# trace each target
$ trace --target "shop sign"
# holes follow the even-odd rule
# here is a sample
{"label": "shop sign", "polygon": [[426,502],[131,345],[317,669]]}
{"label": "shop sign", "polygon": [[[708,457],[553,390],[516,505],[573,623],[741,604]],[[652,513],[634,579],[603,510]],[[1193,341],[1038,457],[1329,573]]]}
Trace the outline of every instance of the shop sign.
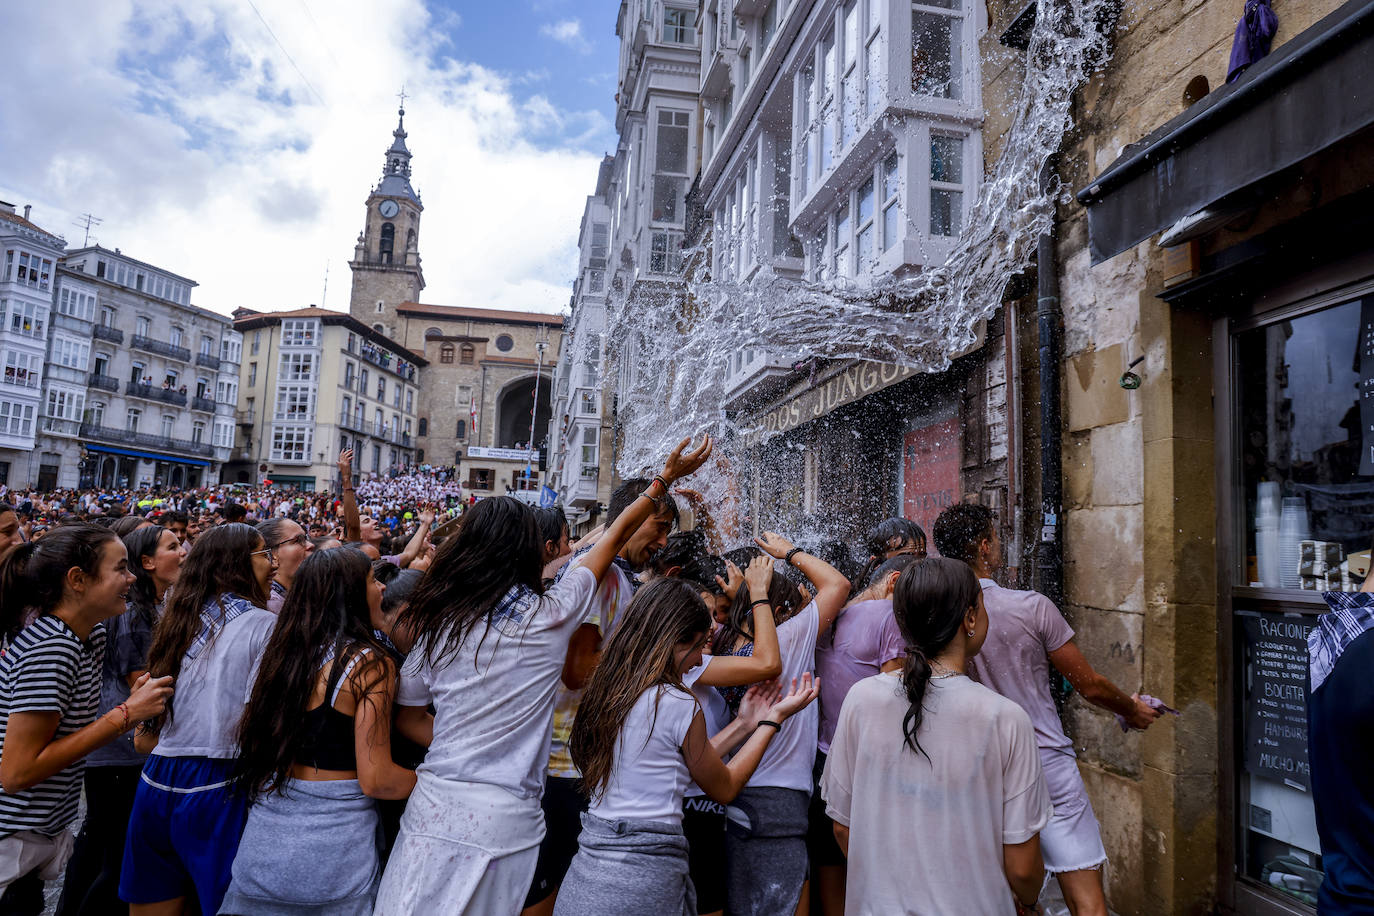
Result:
{"label": "shop sign", "polygon": [[943,509],[958,502],[960,490],[961,434],[959,420],[957,416],[907,432],[903,440],[902,477],[902,516],[918,523],[929,537],[936,518]]}
{"label": "shop sign", "polygon": [[771,410],[759,417],[757,425],[750,437],[752,444],[775,433],[784,433],[841,407],[917,374],[918,369],[883,363],[864,361],[854,363]]}
{"label": "shop sign", "polygon": [[468,449],[466,454],[470,458],[497,460],[531,462],[538,459],[538,450],[500,448],[474,447]]}
{"label": "shop sign", "polygon": [[1310,789],[1306,703],[1309,656],[1307,639],[1312,627],[1311,619],[1280,614],[1247,612],[1241,615],[1246,640],[1248,665],[1244,731],[1246,768],[1251,774],[1276,780],[1304,790]]}
{"label": "shop sign", "polygon": [[1360,347],[1358,388],[1360,411],[1361,439],[1361,453],[1360,476],[1374,476],[1374,296],[1362,299],[1359,337]]}

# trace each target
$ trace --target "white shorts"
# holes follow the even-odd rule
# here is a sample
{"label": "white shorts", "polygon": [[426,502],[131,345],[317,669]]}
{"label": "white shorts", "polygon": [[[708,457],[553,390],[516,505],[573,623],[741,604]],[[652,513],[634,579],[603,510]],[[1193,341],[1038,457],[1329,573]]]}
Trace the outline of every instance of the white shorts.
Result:
{"label": "white shorts", "polygon": [[73,851],[75,836],[70,830],[64,829],[54,836],[48,836],[32,831],[21,831],[0,839],[0,889],[5,888],[20,878],[36,870],[43,881],[51,881],[60,877]]}
{"label": "white shorts", "polygon": [[1092,810],[1075,756],[1044,748],[1041,753],[1042,764],[1053,808],[1052,818],[1040,834],[1042,855],[1047,873],[1054,874],[1098,868],[1107,861],[1098,822]]}

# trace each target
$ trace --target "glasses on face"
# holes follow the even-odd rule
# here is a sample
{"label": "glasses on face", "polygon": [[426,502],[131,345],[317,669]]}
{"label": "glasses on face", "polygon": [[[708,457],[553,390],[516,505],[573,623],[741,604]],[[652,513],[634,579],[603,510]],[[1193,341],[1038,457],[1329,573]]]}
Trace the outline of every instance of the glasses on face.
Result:
{"label": "glasses on face", "polygon": [[266,548],[251,552],[249,556],[265,555],[270,562],[275,562],[275,558],[273,549],[269,547],[264,547]]}
{"label": "glasses on face", "polygon": [[308,541],[308,537],[304,532],[295,536],[278,542],[272,549],[278,549],[284,546],[294,545],[304,547]]}

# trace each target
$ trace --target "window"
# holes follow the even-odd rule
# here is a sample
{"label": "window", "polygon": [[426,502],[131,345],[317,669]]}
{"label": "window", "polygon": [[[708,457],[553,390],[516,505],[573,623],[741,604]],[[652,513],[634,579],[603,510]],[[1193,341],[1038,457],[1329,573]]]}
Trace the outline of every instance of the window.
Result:
{"label": "window", "polygon": [[282,333],[281,346],[286,347],[315,347],[319,321],[311,319],[290,319],[282,321]]}
{"label": "window", "polygon": [[129,408],[126,412],[126,431],[131,432],[137,432],[141,420],[142,412],[139,408]]}
{"label": "window", "polygon": [[428,435],[428,423],[427,418],[421,417],[418,421],[418,435],[424,437]]}
{"label": "window", "polygon": [[151,322],[149,318],[145,316],[138,316],[136,319],[136,327],[135,334],[142,337],[149,337],[151,332]]}
{"label": "window", "polygon": [[195,397],[204,399],[209,398],[211,386],[209,380],[203,377],[198,377],[196,382]]}
{"label": "window", "polygon": [[52,360],[58,365],[82,371],[86,371],[90,350],[90,342],[58,335],[53,338],[52,351]]}
{"label": "window", "polygon": [[93,321],[96,301],[96,295],[64,287],[59,294],[58,309],[59,313],[87,321]]}
{"label": "window", "polygon": [[382,224],[380,235],[379,248],[379,259],[381,263],[386,264],[392,263],[395,229],[394,224],[387,222]]}
{"label": "window", "polygon": [[250,387],[254,387],[256,384],[257,378],[256,380],[258,365],[256,362],[250,362],[248,378],[247,382]]}
{"label": "window", "polygon": [[931,135],[931,148],[930,235],[954,237],[960,235],[962,224],[963,190],[963,139],[955,137]]}
{"label": "window", "polygon": [[847,147],[857,136],[858,127],[863,117],[862,103],[863,93],[862,61],[859,52],[860,45],[859,0],[849,0],[842,13],[843,35],[842,49],[843,53],[839,119],[840,125],[839,144],[841,149]]}
{"label": "window", "polygon": [[104,421],[104,412],[106,408],[105,404],[101,402],[95,402],[90,406],[89,414],[84,421],[98,427],[102,426]]}
{"label": "window", "polygon": [[381,401],[385,401],[386,391],[386,379],[379,374],[377,381],[377,399]]}
{"label": "window", "polygon": [[161,435],[165,438],[173,438],[175,419],[172,415],[163,415],[161,419]]}
{"label": "window", "polygon": [[130,376],[129,381],[136,384],[151,383],[151,378],[145,373],[145,364],[136,360],[131,362]]}
{"label": "window", "polygon": [[257,355],[259,351],[261,335],[261,330],[255,331],[251,342],[250,353],[252,355]]}
{"label": "window", "polygon": [[8,327],[11,333],[33,338],[40,338],[44,336],[47,316],[47,308],[36,304],[15,299],[9,301],[6,307],[6,313],[8,317]]}
{"label": "window", "polygon": [[193,421],[191,441],[196,444],[200,444],[204,442],[206,425],[204,421]]}
{"label": "window", "polygon": [[393,406],[400,408],[402,401],[402,386],[398,383],[393,388]]}
{"label": "window", "polygon": [[474,363],[475,349],[471,344],[463,344],[460,349],[460,363],[470,365]]}
{"label": "window", "polygon": [[900,189],[900,183],[898,177],[898,155],[893,151],[882,162],[883,248],[885,252],[902,236],[902,215]]}
{"label": "window", "polygon": [[508,352],[514,347],[514,342],[511,336],[507,334],[501,334],[496,338],[495,343],[498,350],[502,352]]}
{"label": "window", "polygon": [[310,353],[282,353],[281,366],[278,382],[314,381],[314,355]]}
{"label": "window", "polygon": [[595,427],[588,427],[583,430],[581,449],[581,462],[583,466],[596,466],[598,462],[598,434],[599,430]]}
{"label": "window", "polygon": [[358,390],[360,394],[365,396],[369,389],[368,387],[369,379],[369,371],[366,367],[359,370],[359,383]]}
{"label": "window", "polygon": [[275,418],[279,420],[305,422],[314,418],[316,389],[313,385],[278,385]]}
{"label": "window", "polygon": [[962,98],[963,17],[960,0],[924,0],[912,6],[912,62],[911,87],[913,92],[921,95],[958,100]]}
{"label": "window", "polygon": [[876,233],[874,218],[875,190],[874,178],[870,176],[860,187],[856,196],[857,229],[855,250],[859,271],[861,272],[871,267],[874,260],[874,240]]}
{"label": "window", "polygon": [[33,404],[22,404],[0,400],[0,433],[16,436],[28,436],[32,434],[33,428],[34,408]]}
{"label": "window", "polygon": [[344,365],[344,386],[349,389],[352,389],[354,383],[356,372],[356,367],[354,363],[346,361]]}
{"label": "window", "polygon": [[170,342],[172,346],[180,347],[183,339],[183,331],[180,327],[172,326],[170,334]]}
{"label": "window", "polygon": [[681,238],[679,234],[666,232],[654,232],[651,237],[651,248],[649,262],[649,272],[654,273],[678,273],[681,268]]}
{"label": "window", "polygon": [[[52,260],[12,249],[7,251],[5,279],[13,278],[17,283],[42,290],[49,290],[52,267]],[[17,272],[12,266],[17,263]]]}
{"label": "window", "polygon": [[456,438],[461,439],[466,439],[467,423],[465,419],[458,419],[456,423]]}
{"label": "window", "polygon": [[178,387],[179,377],[179,373],[175,370],[169,369],[165,371],[164,382],[166,387],[174,389]]}
{"label": "window", "polygon": [[605,271],[598,269],[590,269],[588,275],[588,292],[598,293],[604,291],[605,279]]}
{"label": "window", "polygon": [[272,460],[290,462],[308,462],[311,444],[311,427],[274,426],[271,453]]}
{"label": "window", "polygon": [[85,395],[81,390],[56,387],[48,389],[45,415],[50,418],[72,420],[80,420],[83,414]]}
{"label": "window", "polygon": [[231,380],[219,379],[216,384],[215,391],[216,396],[215,400],[220,403],[234,405],[238,403],[238,382]]}
{"label": "window", "polygon": [[454,346],[451,344],[443,344],[440,349],[440,362],[444,364],[449,364],[453,363],[454,355]]}
{"label": "window", "polygon": [[5,354],[5,363],[3,380],[5,384],[19,387],[34,388],[38,386],[42,361],[41,357],[22,352],[7,350]]}
{"label": "window", "polygon": [[356,333],[350,332],[347,338],[347,345],[346,347],[347,351],[351,353],[355,351],[356,343]]}
{"label": "window", "polygon": [[606,259],[608,249],[608,225],[604,223],[595,223],[592,227],[591,240],[588,253],[591,258]]}
{"label": "window", "polygon": [[209,356],[213,355],[213,339],[208,336],[202,335],[200,342],[200,348],[199,353],[203,356]]}
{"label": "window", "polygon": [[837,278],[850,276],[850,236],[851,228],[848,203],[844,203],[834,216],[834,233],[831,245],[832,259],[831,267],[833,276]]}
{"label": "window", "polygon": [[695,10],[676,7],[664,6],[663,17],[662,42],[671,44],[690,45],[695,45]]}
{"label": "window", "polygon": [[407,413],[413,413],[414,409],[414,395],[415,393],[413,389],[407,389],[405,397],[405,409]]}
{"label": "window", "polygon": [[229,362],[238,363],[241,359],[242,344],[241,340],[227,338],[221,341],[220,350],[220,359]]}
{"label": "window", "polygon": [[233,444],[233,424],[226,421],[216,419],[213,431],[213,445],[218,448],[230,448]]}
{"label": "window", "polygon": [[116,315],[116,310],[107,306],[102,306],[99,311],[99,324],[104,327],[112,327],[114,323]]}
{"label": "window", "polygon": [[595,394],[584,390],[580,395],[579,404],[579,414],[585,416],[595,416],[597,413],[597,400]]}
{"label": "window", "polygon": [[682,224],[688,164],[690,113],[682,111],[659,110],[657,116],[657,129],[655,151],[655,172],[653,180],[652,219],[657,222],[665,222],[677,225]]}

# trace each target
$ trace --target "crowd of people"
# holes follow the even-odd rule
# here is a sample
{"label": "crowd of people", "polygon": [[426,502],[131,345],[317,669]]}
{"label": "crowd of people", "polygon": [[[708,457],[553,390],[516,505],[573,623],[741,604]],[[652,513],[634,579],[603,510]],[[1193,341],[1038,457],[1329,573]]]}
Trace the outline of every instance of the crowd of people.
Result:
{"label": "crowd of people", "polygon": [[[739,524],[712,516],[700,495],[678,485],[712,458],[711,439],[678,445],[654,478],[628,480],[613,492],[603,527],[572,545],[563,513],[497,495],[450,519],[438,517],[453,494],[445,480],[311,495],[205,493],[160,504],[127,494],[120,511],[69,493],[0,508],[0,532],[12,545],[0,560],[0,883],[5,913],[40,912],[44,883],[62,877],[59,913],[206,914],[759,914],[1010,914],[1035,912],[1047,875],[1055,876],[1076,916],[1105,914],[1103,841],[1050,690],[1051,667],[1128,728],[1149,728],[1162,705],[1119,688],[1093,669],[1059,610],[1045,596],[996,583],[1002,552],[992,511],[973,503],[947,507],[930,533],[940,556],[927,556],[927,533],[908,519],[875,519],[860,550],[804,548],[771,531],[740,544],[725,542]],[[351,454],[343,455],[339,479],[351,481]],[[50,528],[24,527],[40,511]]]}

